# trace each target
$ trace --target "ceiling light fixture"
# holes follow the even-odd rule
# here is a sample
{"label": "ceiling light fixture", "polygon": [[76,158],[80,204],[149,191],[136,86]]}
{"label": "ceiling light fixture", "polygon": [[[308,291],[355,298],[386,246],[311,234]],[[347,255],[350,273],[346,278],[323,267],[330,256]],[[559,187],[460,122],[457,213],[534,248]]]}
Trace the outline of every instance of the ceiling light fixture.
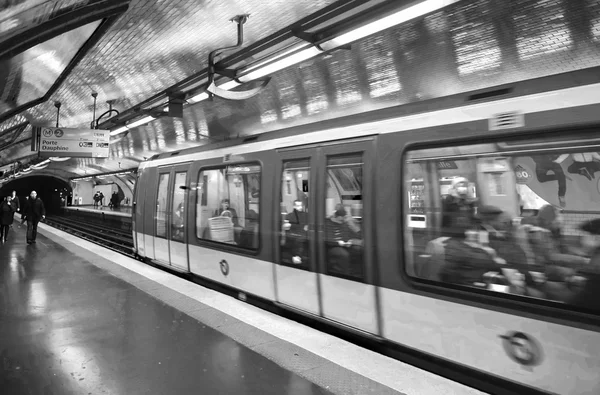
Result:
{"label": "ceiling light fixture", "polygon": [[[230,80],[217,87],[225,90],[229,90],[248,82],[259,79],[317,56],[323,53],[341,47],[411,20],[441,9],[461,0],[425,0],[418,3],[414,3],[388,15],[362,25],[316,45],[305,42],[274,56],[267,60],[241,69],[237,80]],[[115,136],[135,127],[148,123],[156,119],[152,116],[148,116],[130,124],[111,131],[110,135]],[[209,93],[201,92],[186,100],[190,104],[196,104],[209,98]],[[164,106],[163,111],[168,111],[168,106]]]}
{"label": "ceiling light fixture", "polygon": [[319,45],[326,51],[328,51],[364,38],[416,18],[438,10],[459,1],[460,0],[426,0],[417,4],[413,4],[391,14],[344,33],[325,42]]}
{"label": "ceiling light fixture", "polygon": [[145,117],[140,119],[124,126],[111,131],[109,136],[115,136],[125,132],[131,129],[148,123],[158,118],[151,116],[147,116]]}
{"label": "ceiling light fixture", "polygon": [[243,82],[248,82],[274,73],[296,64],[314,57],[322,53],[323,51],[317,47],[311,46],[284,58],[275,61],[239,77],[237,78]]}

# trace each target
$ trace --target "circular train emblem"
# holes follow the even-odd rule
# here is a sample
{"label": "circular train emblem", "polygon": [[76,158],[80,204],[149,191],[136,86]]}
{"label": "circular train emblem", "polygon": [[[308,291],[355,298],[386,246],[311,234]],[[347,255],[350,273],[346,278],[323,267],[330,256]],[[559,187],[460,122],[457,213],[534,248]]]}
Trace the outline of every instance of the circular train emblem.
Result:
{"label": "circular train emblem", "polygon": [[221,271],[224,276],[227,276],[229,272],[229,266],[226,260],[221,260],[220,263],[220,267]]}
{"label": "circular train emblem", "polygon": [[64,134],[64,132],[60,129],[56,129],[54,132],[55,137],[59,138],[63,136]]}
{"label": "circular train emblem", "polygon": [[54,132],[50,129],[43,129],[42,134],[45,137],[52,137],[53,133]]}
{"label": "circular train emblem", "polygon": [[506,335],[500,336],[503,340],[503,345],[506,352],[511,359],[524,366],[534,366],[539,364],[542,359],[542,353],[541,346],[531,337],[521,332],[510,332]]}

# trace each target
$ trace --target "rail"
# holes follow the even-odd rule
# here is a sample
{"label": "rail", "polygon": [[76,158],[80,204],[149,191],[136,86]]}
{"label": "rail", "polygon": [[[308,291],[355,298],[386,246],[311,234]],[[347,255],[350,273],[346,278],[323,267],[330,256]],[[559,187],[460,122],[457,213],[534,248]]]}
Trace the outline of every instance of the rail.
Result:
{"label": "rail", "polygon": [[133,239],[131,233],[122,230],[100,225],[80,222],[56,216],[48,216],[44,222],[49,225],[81,238],[123,254],[130,257],[134,257],[133,246]]}

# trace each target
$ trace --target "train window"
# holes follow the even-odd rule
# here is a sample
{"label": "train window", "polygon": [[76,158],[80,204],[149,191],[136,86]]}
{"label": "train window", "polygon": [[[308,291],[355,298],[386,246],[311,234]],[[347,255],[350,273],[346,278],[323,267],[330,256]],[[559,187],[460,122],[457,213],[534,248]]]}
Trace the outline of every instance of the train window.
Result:
{"label": "train window", "polygon": [[310,168],[309,159],[284,162],[282,178],[280,208],[281,206],[281,214],[280,218],[281,222],[281,263],[300,267],[306,269],[310,267],[310,258],[308,236],[308,205],[310,178]]}
{"label": "train window", "polygon": [[357,279],[363,279],[364,270],[362,224],[362,190],[363,160],[361,154],[331,157],[327,158],[325,206],[326,210],[325,227],[325,253],[326,265],[328,274]]}
{"label": "train window", "polygon": [[159,175],[158,193],[157,197],[156,210],[156,236],[158,237],[167,238],[167,202],[168,196],[169,174],[165,173]]}
{"label": "train window", "polygon": [[600,312],[600,162],[600,140],[570,142],[564,140],[543,140],[466,145],[409,151],[406,155],[404,165],[405,239],[405,269],[410,276],[467,287],[474,287],[533,298],[539,298]]}
{"label": "train window", "polygon": [[202,171],[199,176],[196,227],[197,238],[228,244],[256,250],[259,244],[259,209],[260,187],[260,166],[255,164],[243,164]]}
{"label": "train window", "polygon": [[171,240],[183,242],[185,239],[185,217],[186,213],[185,206],[185,189],[181,188],[186,186],[186,180],[187,172],[179,172],[175,174],[175,182],[172,200],[171,233]]}

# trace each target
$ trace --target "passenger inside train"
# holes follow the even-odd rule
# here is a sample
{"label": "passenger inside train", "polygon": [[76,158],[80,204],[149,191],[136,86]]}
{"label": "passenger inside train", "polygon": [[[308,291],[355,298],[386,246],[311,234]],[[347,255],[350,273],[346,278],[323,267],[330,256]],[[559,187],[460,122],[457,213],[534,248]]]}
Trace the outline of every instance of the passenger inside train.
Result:
{"label": "passenger inside train", "polygon": [[294,202],[294,207],[292,212],[286,215],[284,222],[283,229],[286,233],[286,237],[289,242],[289,248],[288,248],[292,258],[292,263],[297,264],[302,264],[302,262],[308,260],[308,217],[307,213],[304,210],[304,204],[302,200],[296,199]]}
{"label": "passenger inside train", "polygon": [[[409,152],[406,164],[407,219],[405,233],[408,255],[407,270],[409,275],[430,281],[484,289],[575,305],[585,309],[600,310],[600,191],[600,183],[592,176],[600,165],[600,156],[595,152],[582,153],[566,148],[560,142],[536,141],[525,144],[513,143],[483,144],[427,149]],[[532,150],[537,144],[545,146],[543,151]],[[591,164],[580,163],[587,158]],[[567,172],[580,177],[565,176]]]}
{"label": "passenger inside train", "polygon": [[[323,246],[324,269],[328,273],[352,279],[362,279],[364,275],[363,240],[361,228],[362,216],[362,187],[363,160],[361,155],[344,155],[329,158],[326,169],[326,176],[323,184],[325,199],[325,216],[317,221],[324,231],[316,233],[317,244]],[[294,160],[285,162],[282,176],[281,205],[281,220],[280,263],[306,269],[311,267],[311,255],[309,239],[310,217],[308,202],[315,197],[310,189],[310,168],[308,160]]]}
{"label": "passenger inside train", "polygon": [[260,170],[260,165],[236,165],[201,172],[199,176],[196,226],[198,238],[210,241],[236,245],[243,248],[258,249],[259,206]]}

